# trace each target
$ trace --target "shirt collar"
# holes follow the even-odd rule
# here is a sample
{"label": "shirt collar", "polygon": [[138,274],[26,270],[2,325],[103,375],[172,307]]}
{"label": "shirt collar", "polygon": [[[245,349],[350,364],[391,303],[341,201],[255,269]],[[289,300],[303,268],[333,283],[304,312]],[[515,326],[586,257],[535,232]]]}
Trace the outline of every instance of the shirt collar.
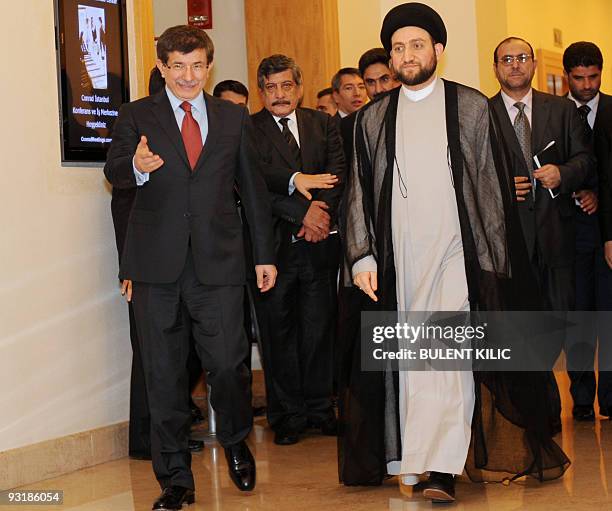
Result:
{"label": "shirt collar", "polygon": [[438,81],[437,75],[432,82],[424,88],[419,90],[414,90],[408,89],[404,84],[402,87],[403,92],[408,99],[414,102],[422,100],[429,96],[433,91]]}
{"label": "shirt collar", "polygon": [[348,116],[350,114],[348,114],[340,109],[338,109],[338,113],[341,118],[344,118]]}
{"label": "shirt collar", "polygon": [[[202,113],[206,111],[205,101],[204,99],[203,92],[201,92],[197,97],[193,99],[188,101],[196,110]],[[165,89],[166,93],[171,104],[172,110],[176,111],[184,101],[176,97],[166,85]]]}
{"label": "shirt collar", "polygon": [[281,117],[277,116],[273,114],[272,115],[277,125],[281,125],[279,123],[280,119],[285,118],[287,118],[297,125],[297,119],[296,112],[295,110],[288,115]]}
{"label": "shirt collar", "polygon": [[[596,111],[597,109],[600,97],[600,93],[598,92],[595,97],[590,100],[589,102],[585,103],[591,110],[592,111]],[[571,92],[568,92],[568,99],[571,99],[576,105],[578,107],[584,105],[572,96]]]}
{"label": "shirt collar", "polygon": [[523,98],[518,101],[512,98],[508,95],[501,89],[501,94],[502,98],[507,110],[513,107],[519,101],[525,104],[527,109],[531,111],[532,105],[533,90],[534,89],[530,88],[527,94]]}

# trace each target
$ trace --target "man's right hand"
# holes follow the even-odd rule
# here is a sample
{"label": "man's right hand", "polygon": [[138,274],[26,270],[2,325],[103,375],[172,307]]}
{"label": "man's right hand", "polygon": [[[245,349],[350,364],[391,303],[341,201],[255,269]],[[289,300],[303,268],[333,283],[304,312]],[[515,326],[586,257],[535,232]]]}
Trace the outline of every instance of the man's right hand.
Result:
{"label": "man's right hand", "polygon": [[322,236],[324,239],[328,237],[330,228],[330,217],[326,210],[330,208],[324,201],[312,201],[308,210],[303,220],[303,228],[300,232],[304,231],[306,232],[310,231],[318,236]]}
{"label": "man's right hand", "polygon": [[293,183],[295,187],[303,196],[309,200],[312,200],[312,196],[309,192],[310,189],[328,189],[332,188],[337,184],[338,180],[337,176],[329,173],[323,174],[310,174],[298,173],[295,177]]}
{"label": "man's right hand", "polygon": [[152,153],[149,149],[146,136],[142,135],[136,150],[134,158],[134,164],[137,170],[142,173],[150,173],[160,168],[164,163],[160,156]]}
{"label": "man's right hand", "polygon": [[531,192],[532,185],[528,177],[524,176],[516,176],[514,178],[516,193],[517,201],[521,202],[526,200],[525,197],[527,195]]}
{"label": "man's right hand", "polygon": [[354,278],[354,284],[366,294],[375,302],[379,301],[374,291],[377,291],[377,272],[373,272],[365,271],[357,274]]}

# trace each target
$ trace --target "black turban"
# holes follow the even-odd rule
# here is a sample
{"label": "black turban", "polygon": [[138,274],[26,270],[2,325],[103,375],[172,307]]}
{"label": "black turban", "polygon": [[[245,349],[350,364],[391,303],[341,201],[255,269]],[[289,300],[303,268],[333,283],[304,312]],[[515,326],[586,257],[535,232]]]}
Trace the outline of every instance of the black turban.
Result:
{"label": "black turban", "polygon": [[447,38],[447,32],[443,21],[439,14],[430,7],[424,4],[416,2],[412,2],[399,5],[388,12],[383,21],[380,37],[384,48],[391,53],[391,37],[398,29],[409,26],[415,26],[424,29],[431,35],[435,42],[446,46]]}

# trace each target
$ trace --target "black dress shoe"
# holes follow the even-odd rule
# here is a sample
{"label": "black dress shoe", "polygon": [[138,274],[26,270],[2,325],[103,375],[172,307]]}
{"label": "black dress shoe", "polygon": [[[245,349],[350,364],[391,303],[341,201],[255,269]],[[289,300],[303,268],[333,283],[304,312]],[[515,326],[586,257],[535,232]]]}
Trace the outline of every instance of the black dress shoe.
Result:
{"label": "black dress shoe", "polygon": [[255,417],[265,416],[267,410],[266,406],[253,406],[252,408],[254,418]]}
{"label": "black dress shoe", "polygon": [[423,483],[423,497],[430,499],[435,503],[449,503],[455,501],[455,485],[454,476],[450,474],[432,471],[427,481]]}
{"label": "black dress shoe", "polygon": [[165,488],[159,498],[153,504],[152,510],[157,511],[170,511],[181,510],[184,504],[189,505],[195,503],[195,495],[194,490],[178,486],[170,486]]}
{"label": "black dress shoe", "polygon": [[190,452],[201,452],[204,448],[204,442],[200,440],[189,439],[188,442],[188,447]]}
{"label": "black dress shoe", "polygon": [[150,451],[149,452],[131,451],[129,452],[129,456],[131,459],[140,460],[146,460],[150,461],[152,459]]}
{"label": "black dress shoe", "polygon": [[250,491],[255,487],[256,481],[256,468],[255,461],[246,443],[243,441],[225,448],[225,453],[228,465],[229,473],[230,477],[239,490],[244,491]]}
{"label": "black dress shoe", "polygon": [[274,443],[278,445],[291,445],[296,444],[299,440],[298,434],[291,432],[286,432],[278,431],[275,432]]}
{"label": "black dress shoe", "polygon": [[204,422],[204,417],[199,407],[198,407],[192,400],[190,409],[191,415],[192,425],[196,425],[201,423]]}
{"label": "black dress shoe", "polygon": [[308,419],[308,427],[314,429],[319,429],[323,435],[330,436],[337,436],[338,428],[338,423],[335,414],[332,412],[326,419],[322,420],[316,420]]}
{"label": "black dress shoe", "polygon": [[583,405],[575,405],[573,408],[573,417],[578,421],[594,421],[595,417],[594,410],[592,406],[587,405],[581,406]]}

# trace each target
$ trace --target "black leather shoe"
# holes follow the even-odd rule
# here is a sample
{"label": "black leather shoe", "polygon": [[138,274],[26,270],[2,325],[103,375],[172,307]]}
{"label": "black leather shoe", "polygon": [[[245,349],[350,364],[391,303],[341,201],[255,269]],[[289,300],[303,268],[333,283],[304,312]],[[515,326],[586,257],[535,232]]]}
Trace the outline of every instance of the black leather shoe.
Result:
{"label": "black leather shoe", "polygon": [[244,491],[250,491],[254,489],[256,482],[256,468],[255,461],[246,443],[242,441],[229,447],[225,448],[225,453],[228,465],[229,473],[230,477],[239,490]]}
{"label": "black leather shoe", "polygon": [[150,451],[146,452],[136,451],[130,451],[128,456],[132,459],[139,460],[146,460],[150,461],[152,459]]}
{"label": "black leather shoe", "polygon": [[576,405],[573,408],[573,417],[578,421],[594,421],[595,417],[594,410],[592,406],[584,405],[586,406]]}
{"label": "black leather shoe", "polygon": [[153,504],[152,510],[157,511],[170,511],[181,510],[184,504],[189,505],[195,503],[195,495],[194,490],[178,486],[170,486],[165,488],[159,498]]}
{"label": "black leather shoe", "polygon": [[201,410],[200,409],[192,400],[191,403],[190,409],[191,415],[192,425],[196,425],[201,423],[204,422],[204,417]]}
{"label": "black leather shoe", "polygon": [[278,431],[275,432],[274,443],[278,445],[291,445],[296,444],[299,440],[298,434],[290,432],[284,432]]}
{"label": "black leather shoe", "polygon": [[455,485],[454,476],[451,474],[436,472],[432,471],[427,481],[423,483],[423,497],[430,499],[435,503],[449,503],[455,501]]}
{"label": "black leather shoe", "polygon": [[201,452],[204,448],[204,442],[200,440],[189,439],[188,442],[188,447],[190,452]]}
{"label": "black leather shoe", "polygon": [[337,436],[338,429],[338,425],[336,417],[333,411],[325,420],[321,421],[314,421],[310,419],[308,421],[308,427],[314,429],[319,429],[323,435],[330,436]]}
{"label": "black leather shoe", "polygon": [[253,415],[254,417],[258,417],[263,416],[265,415],[267,411],[267,407],[265,406],[254,406],[252,407]]}

